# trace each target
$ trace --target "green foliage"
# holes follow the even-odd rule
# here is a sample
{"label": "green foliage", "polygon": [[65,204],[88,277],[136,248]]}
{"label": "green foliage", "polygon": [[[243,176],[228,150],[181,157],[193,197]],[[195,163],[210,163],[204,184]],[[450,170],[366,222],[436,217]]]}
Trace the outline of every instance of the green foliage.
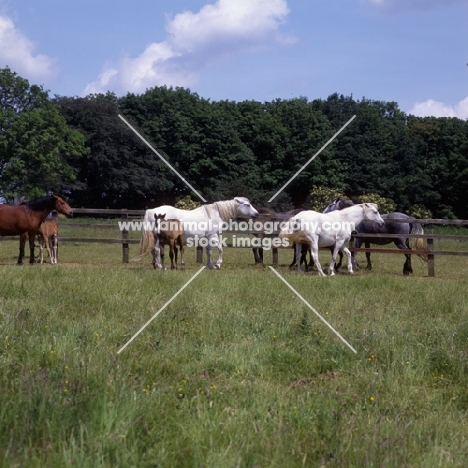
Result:
{"label": "green foliage", "polygon": [[[409,215],[416,218],[423,219],[430,219],[432,218],[432,214],[430,210],[421,205],[412,205],[408,211],[408,215]],[[449,218],[449,216],[444,216],[443,219],[445,219]]]}
{"label": "green foliage", "polygon": [[89,152],[85,157],[74,162],[74,168],[77,172],[80,181],[87,181],[82,187],[77,187],[72,193],[73,202],[78,206],[102,208],[124,208],[135,209],[155,206],[157,194],[166,191],[172,191],[174,186],[172,173],[146,145],[118,118],[119,111],[112,95],[97,95],[84,98],[56,98],[55,102],[58,104],[69,126],[79,128],[84,136]]}
{"label": "green foliage", "polygon": [[10,199],[20,196],[27,198],[35,198],[49,192],[69,191],[77,175],[70,164],[86,153],[83,136],[79,132],[68,127],[58,108],[49,101],[45,92],[39,86],[29,86],[28,82],[6,68],[0,71],[0,101],[2,105],[0,112],[0,174],[0,191],[3,197]]}
{"label": "green foliage", "polygon": [[175,203],[175,207],[180,209],[187,210],[192,210],[202,206],[202,203],[194,200],[192,198],[190,195],[188,195],[180,199]]}
{"label": "green foliage", "polygon": [[318,212],[322,212],[332,201],[338,198],[346,198],[340,190],[324,187],[314,186],[309,196],[307,203],[307,209],[313,210]]}
{"label": "green foliage", "polygon": [[370,193],[369,194],[359,195],[357,202],[360,203],[376,203],[378,206],[379,212],[383,214],[386,213],[390,213],[396,211],[396,206],[394,202],[390,199],[384,198],[379,195]]}

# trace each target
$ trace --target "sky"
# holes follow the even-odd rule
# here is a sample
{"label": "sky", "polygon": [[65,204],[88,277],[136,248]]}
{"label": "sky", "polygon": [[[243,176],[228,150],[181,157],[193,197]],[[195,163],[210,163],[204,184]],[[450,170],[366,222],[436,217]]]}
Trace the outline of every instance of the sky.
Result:
{"label": "sky", "polygon": [[0,68],[8,67],[33,84],[41,85],[52,94],[71,97],[111,91],[121,96],[129,92],[139,94],[154,86],[183,87],[210,101],[268,101],[305,97],[310,100],[325,99],[334,92],[360,100],[396,101],[402,111],[419,116],[456,117],[468,120],[468,0],[108,0],[0,0]]}

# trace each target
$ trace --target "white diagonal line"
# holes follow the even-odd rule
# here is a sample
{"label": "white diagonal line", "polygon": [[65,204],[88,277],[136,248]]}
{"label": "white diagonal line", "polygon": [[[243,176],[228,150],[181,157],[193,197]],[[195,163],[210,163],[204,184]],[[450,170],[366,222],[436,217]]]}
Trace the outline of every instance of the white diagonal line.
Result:
{"label": "white diagonal line", "polygon": [[177,171],[151,144],[121,115],[119,113],[118,116],[137,136],[157,155],[176,175],[196,194],[203,202],[207,203],[207,200]]}
{"label": "white diagonal line", "polygon": [[153,317],[144,324],[138,332],[134,334],[130,340],[119,350],[117,354],[119,354],[138,336],[160,313],[195,279],[206,267],[202,266],[194,276],[186,283],[183,286],[178,292],[171,297],[171,299],[164,304]]}
{"label": "white diagonal line", "polygon": [[310,158],[308,162],[302,166],[300,170],[295,173],[293,177],[285,184],[283,186],[275,195],[268,200],[268,203],[272,202],[273,199],[280,193],[309,165],[327,146],[346,128],[356,117],[355,115],[337,132],[336,132],[334,136],[316,152],[312,158]]}
{"label": "white diagonal line", "polygon": [[326,325],[345,343],[354,353],[358,352],[343,338],[341,334],[330,325],[297,291],[272,267],[270,265],[269,267],[289,288],[308,306]]}

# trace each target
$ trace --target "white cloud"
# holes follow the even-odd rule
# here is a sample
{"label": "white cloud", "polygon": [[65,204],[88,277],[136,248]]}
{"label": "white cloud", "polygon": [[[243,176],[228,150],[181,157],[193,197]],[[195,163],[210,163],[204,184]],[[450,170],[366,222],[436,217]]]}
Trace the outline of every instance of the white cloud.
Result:
{"label": "white cloud", "polygon": [[176,15],[167,21],[166,28],[168,38],[162,42],[150,44],[141,55],[135,58],[128,57],[122,58],[117,66],[106,65],[96,81],[88,84],[83,94],[105,92],[109,90],[117,92],[142,92],[151,87],[164,85],[189,87],[197,82],[199,73],[206,65],[236,53],[254,51],[277,44],[292,43],[294,39],[281,34],[278,30],[289,13],[286,0],[219,0],[215,3],[203,6],[198,13],[187,11]]}
{"label": "white cloud", "polygon": [[57,75],[57,70],[56,68],[57,60],[45,55],[34,55],[35,45],[20,31],[16,29],[13,22],[8,16],[0,15],[0,67],[8,67],[23,77],[35,81],[45,81],[49,80]]}
{"label": "white cloud", "polygon": [[430,116],[439,117],[457,117],[461,119],[468,119],[468,97],[453,106],[430,99],[424,102],[416,103],[409,112],[409,114],[422,117]]}

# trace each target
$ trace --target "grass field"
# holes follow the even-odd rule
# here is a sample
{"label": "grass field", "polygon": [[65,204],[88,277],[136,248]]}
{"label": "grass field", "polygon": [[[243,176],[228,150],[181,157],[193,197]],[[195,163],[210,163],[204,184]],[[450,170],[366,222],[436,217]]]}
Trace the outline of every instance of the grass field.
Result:
{"label": "grass field", "polygon": [[[286,269],[292,252],[281,250],[278,271],[358,352],[354,354],[266,267],[254,266],[249,249],[227,249],[221,271],[205,270],[121,353],[117,352],[199,269],[193,248],[187,251],[187,271],[154,271],[149,258],[139,263],[123,264],[120,245],[60,243],[58,265],[15,266],[18,241],[0,241],[0,394],[0,466],[11,467],[462,467],[468,466],[468,315],[468,257],[436,257],[436,278],[428,278],[426,265],[414,257],[412,277],[402,277],[403,256],[373,254],[373,272],[361,270],[351,277],[343,272],[332,278],[318,278],[316,272],[298,275]],[[453,250],[467,249],[465,244],[447,240],[441,247]],[[322,253],[324,266],[329,256]]]}

